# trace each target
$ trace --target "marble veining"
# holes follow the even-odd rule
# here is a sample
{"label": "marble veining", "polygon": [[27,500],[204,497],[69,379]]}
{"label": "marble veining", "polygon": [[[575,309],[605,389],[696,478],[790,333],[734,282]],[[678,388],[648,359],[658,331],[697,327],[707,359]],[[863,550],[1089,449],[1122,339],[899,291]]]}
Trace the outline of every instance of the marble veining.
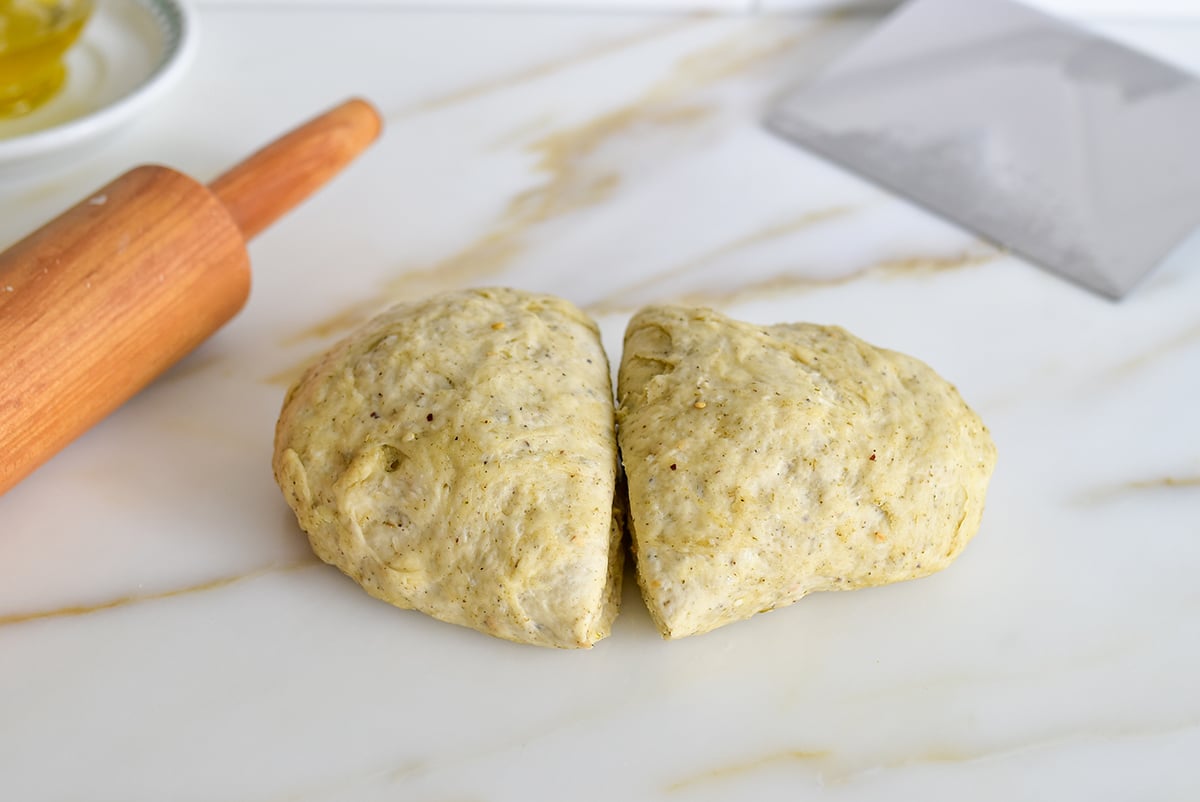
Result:
{"label": "marble veining", "polygon": [[686,15],[670,16],[662,23],[634,33],[580,48],[566,56],[537,63],[510,73],[490,78],[429,98],[421,100],[384,115],[388,122],[396,122],[408,117],[435,111],[450,106],[473,100],[483,95],[508,89],[546,77],[566,68],[583,64],[617,53],[622,50],[667,36],[711,16],[702,12]]}
{"label": "marble veining", "polygon": [[766,769],[783,766],[814,775],[819,786],[833,788],[850,785],[868,778],[874,778],[883,773],[926,765],[978,763],[988,761],[1003,761],[1028,753],[1059,748],[1082,742],[1093,743],[1143,739],[1194,731],[1200,728],[1200,721],[1190,720],[1148,730],[1127,729],[1093,730],[1049,736],[1041,740],[971,752],[949,747],[891,759],[877,763],[868,762],[849,769],[838,760],[837,755],[825,750],[786,750],[715,768],[698,775],[684,778],[667,786],[664,790],[669,793],[687,792],[697,787],[719,785],[723,781]]}
{"label": "marble veining", "polygon": [[1163,361],[1163,357],[1172,356],[1177,351],[1200,343],[1200,323],[1196,323],[1157,342],[1137,355],[1125,360],[1111,368],[1107,377],[1110,381],[1123,379],[1143,368]]}
{"label": "marble veining", "polygon": [[[741,16],[452,12],[333,4],[202,4],[203,46],[178,92],[86,164],[45,180],[0,187],[0,241],[11,241],[133,164],[155,160],[211,176],[270,136],[347,94],[365,94],[388,113],[386,135],[355,166],[252,244],[254,288],[248,307],[214,338],[0,501],[0,799],[204,802],[485,801],[606,797],[635,800],[772,799],[1194,799],[1200,792],[1193,761],[1200,744],[1200,600],[1193,575],[1200,560],[1200,418],[1192,409],[1200,386],[1200,237],[1186,244],[1122,304],[1100,300],[772,135],[760,124],[770,103],[859,39],[875,21],[868,15]],[[564,653],[504,643],[372,600],[337,570],[316,563],[270,475],[271,439],[284,388],[315,355],[382,307],[434,291],[497,283],[563,295],[594,314],[614,362],[631,312],[653,301],[705,304],[758,324],[802,320],[843,326],[868,341],[917,355],[953,382],[991,428],[1000,455],[980,533],[952,568],[927,579],[856,593],[828,593],[695,639],[660,640],[628,574],[614,634],[586,653]],[[1200,25],[1112,22],[1111,32],[1200,70]],[[223,117],[202,100],[221,96]]]}
{"label": "marble veining", "polygon": [[756,771],[769,766],[792,763],[818,765],[829,756],[829,752],[818,750],[806,750],[793,749],[768,754],[749,760],[710,769],[700,774],[683,778],[668,785],[665,789],[669,794],[688,790],[694,786],[710,784],[721,780]]}
{"label": "marble veining", "polygon": [[321,563],[313,558],[289,564],[268,566],[257,570],[219,578],[189,586],[142,594],[133,594],[93,604],[68,606],[53,609],[9,614],[0,616],[0,627],[55,618],[82,616],[137,604],[178,597],[187,594],[214,591],[235,583],[254,579],[271,572],[296,570],[312,567]]}
{"label": "marble veining", "polygon": [[[484,282],[501,271],[522,253],[529,229],[609,199],[622,183],[617,170],[594,167],[594,156],[611,142],[627,138],[645,137],[645,130],[699,124],[710,114],[705,107],[689,101],[689,96],[708,85],[742,75],[799,46],[804,39],[819,35],[826,23],[812,24],[802,33],[779,34],[763,22],[706,47],[684,54],[667,74],[654,82],[635,100],[573,126],[549,132],[523,146],[541,182],[509,199],[499,219],[459,250],[426,267],[406,269],[387,281],[378,296],[346,308],[286,338],[285,345],[307,337],[323,338],[352,329],[380,308],[402,300],[416,298],[449,288]],[[514,81],[540,77],[580,63],[581,56],[527,69],[516,79],[506,78],[455,92],[432,101],[431,111],[513,86]],[[657,28],[654,33],[602,46],[598,53],[606,55],[663,33]],[[671,24],[666,30],[675,31],[679,25]]]}
{"label": "marble veining", "polygon": [[793,294],[818,289],[836,287],[865,278],[880,279],[908,278],[932,275],[941,272],[986,264],[1000,257],[1001,252],[970,252],[943,257],[915,257],[892,259],[858,268],[837,276],[813,276],[791,273],[782,273],[751,281],[740,282],[738,287],[729,290],[699,289],[666,295],[650,296],[633,305],[601,301],[585,308],[598,314],[617,312],[631,313],[645,303],[668,302],[699,306],[726,307],[757,299],[769,299],[783,293]]}
{"label": "marble veining", "polygon": [[1091,489],[1079,494],[1077,502],[1084,505],[1092,505],[1115,501],[1128,497],[1168,491],[1173,491],[1178,493],[1193,492],[1200,488],[1200,476],[1165,476],[1156,478],[1135,480],[1113,485],[1107,485]]}
{"label": "marble veining", "polygon": [[804,212],[784,222],[774,224],[739,237],[731,242],[721,245],[682,264],[661,272],[651,277],[622,288],[612,295],[588,304],[588,310],[597,314],[632,311],[627,299],[630,295],[639,295],[666,280],[688,275],[699,266],[722,259],[745,249],[771,242],[779,238],[800,232],[812,226],[853,213],[853,207],[830,207]]}

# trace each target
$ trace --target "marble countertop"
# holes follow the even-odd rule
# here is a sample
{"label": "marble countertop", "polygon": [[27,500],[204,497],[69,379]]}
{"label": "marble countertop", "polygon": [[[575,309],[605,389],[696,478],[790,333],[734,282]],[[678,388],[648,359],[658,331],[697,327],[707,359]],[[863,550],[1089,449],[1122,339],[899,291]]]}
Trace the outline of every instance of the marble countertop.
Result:
{"label": "marble countertop", "polygon": [[[156,160],[206,179],[288,127],[350,94],[369,97],[386,113],[386,135],[336,182],[252,244],[255,286],[246,310],[196,353],[0,500],[0,800],[257,801],[295,800],[762,799],[1184,800],[1200,796],[1200,589],[1200,242],[1193,238],[1120,305],[1083,292],[766,133],[758,123],[769,100],[843,50],[872,25],[872,18],[448,13],[391,9],[220,5],[201,7],[202,44],[190,75],[126,135],[58,175],[0,186],[0,242],[9,243],[130,165]],[[991,427],[1000,455],[981,532],[955,566],[929,579],[869,591],[823,595],[695,639],[663,642],[629,582],[613,636],[586,653],[519,647],[373,601],[334,569],[316,563],[269,473],[271,434],[286,384],[306,360],[384,305],[449,288],[499,283],[564,295],[596,315],[612,354],[635,307],[666,298],[710,305],[747,320],[836,323],[877,344],[918,355],[951,380]],[[1124,23],[1105,30],[1200,71],[1200,25]]]}

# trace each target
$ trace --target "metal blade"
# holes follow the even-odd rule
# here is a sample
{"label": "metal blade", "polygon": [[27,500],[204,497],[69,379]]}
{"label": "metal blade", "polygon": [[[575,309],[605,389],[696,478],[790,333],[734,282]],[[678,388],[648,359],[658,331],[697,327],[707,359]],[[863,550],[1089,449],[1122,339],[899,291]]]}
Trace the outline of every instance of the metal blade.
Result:
{"label": "metal blade", "polygon": [[1062,21],[1007,0],[912,0],[889,16],[874,32],[814,81],[784,98],[771,112],[767,124],[781,134],[905,196],[1048,269],[1112,298],[1122,297],[1200,222],[1200,82],[1185,72]]}

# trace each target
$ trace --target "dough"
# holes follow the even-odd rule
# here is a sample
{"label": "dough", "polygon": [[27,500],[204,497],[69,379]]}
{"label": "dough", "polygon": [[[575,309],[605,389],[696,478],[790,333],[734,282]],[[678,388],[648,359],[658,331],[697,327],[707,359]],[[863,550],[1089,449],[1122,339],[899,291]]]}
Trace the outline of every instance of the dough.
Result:
{"label": "dough", "polygon": [[629,491],[629,512],[639,585],[653,618],[667,639],[696,634],[794,602],[813,591],[861,588],[924,576],[944,568],[958,555],[979,526],[996,451],[985,427],[951,385],[913,357],[873,347],[838,328],[804,324],[762,327],[735,321],[709,309],[653,307],[640,311],[628,325],[618,381],[618,431]]}
{"label": "dough", "polygon": [[289,391],[276,429],[274,474],[316,554],[357,580],[373,597],[513,641],[556,647],[587,647],[608,634],[617,610],[622,557],[620,528],[613,514],[617,459],[610,373],[595,324],[573,305],[552,297],[502,289],[455,292],[389,310],[331,350]]}

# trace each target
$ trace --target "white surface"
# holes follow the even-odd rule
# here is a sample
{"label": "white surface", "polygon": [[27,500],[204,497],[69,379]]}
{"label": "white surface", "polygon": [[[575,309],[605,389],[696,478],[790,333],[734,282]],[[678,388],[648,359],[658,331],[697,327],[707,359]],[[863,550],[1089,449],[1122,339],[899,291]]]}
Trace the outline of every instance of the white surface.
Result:
{"label": "white surface", "polygon": [[[1178,18],[1200,18],[1200,4],[1192,0],[1016,0],[1021,3],[1066,16],[1100,17],[1117,17],[1127,19]],[[898,0],[756,0],[754,6],[756,10],[770,11],[787,10],[807,10],[815,8],[874,7],[893,7],[898,4]],[[204,0],[210,2],[221,0]]]}
{"label": "white surface", "polygon": [[190,63],[196,46],[195,20],[187,4],[176,0],[100,0],[79,41],[66,54],[68,77],[62,89],[43,106],[24,116],[0,121],[0,179],[14,176],[43,174],[78,159],[118,129],[127,124],[176,83]]}
{"label": "white surface", "polygon": [[[135,162],[167,162],[205,179],[304,117],[352,93],[373,98],[389,118],[384,138],[336,182],[253,244],[255,286],[247,310],[192,357],[0,500],[0,799],[160,801],[654,799],[1186,800],[1200,796],[1200,593],[1200,415],[1200,241],[1193,239],[1122,305],[1105,302],[1012,258],[769,135],[757,124],[769,99],[856,40],[871,21],[554,15],[482,15],[201,7],[205,43],[185,81],[123,136],[54,181],[0,186],[0,244],[10,242]],[[632,591],[611,637],[589,652],[563,653],[513,645],[375,602],[331,568],[309,564],[308,549],[270,476],[271,429],[285,389],[277,377],[337,338],[306,335],[317,323],[447,287],[502,283],[563,294],[596,313],[614,359],[631,309],[654,299],[693,299],[750,320],[835,322],[874,342],[919,355],[955,383],[991,427],[1001,455],[981,533],[952,568],[926,580],[870,591],[825,595],[692,640],[661,642]],[[1122,36],[1200,68],[1200,26],[1119,27]]]}
{"label": "white surface", "polygon": [[[818,11],[884,9],[895,7],[901,0],[356,0],[357,5],[423,10],[509,11],[524,12],[532,11],[565,10],[600,13],[657,12],[715,12],[730,13],[790,11]],[[1192,0],[1019,0],[1029,5],[1068,16],[1097,17],[1115,17],[1127,19],[1200,18],[1200,4]],[[196,0],[203,5],[230,6],[251,4],[293,7],[321,5],[321,0]]]}

